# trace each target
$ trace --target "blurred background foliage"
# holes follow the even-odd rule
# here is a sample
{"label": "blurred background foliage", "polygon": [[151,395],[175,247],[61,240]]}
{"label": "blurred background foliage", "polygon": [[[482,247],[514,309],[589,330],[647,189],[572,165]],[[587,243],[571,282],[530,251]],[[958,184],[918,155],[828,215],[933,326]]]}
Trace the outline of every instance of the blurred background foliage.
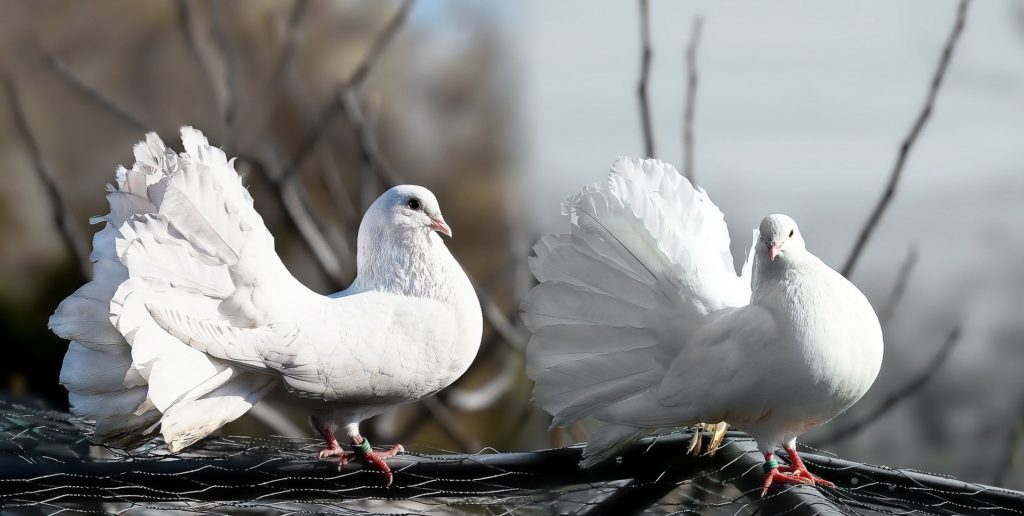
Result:
{"label": "blurred background foliage", "polygon": [[[86,243],[94,230],[87,218],[107,211],[102,192],[116,165],[132,163],[131,146],[152,130],[176,148],[178,126],[193,125],[234,156],[290,270],[308,286],[325,293],[345,287],[355,271],[351,254],[362,210],[396,179],[425,185],[437,194],[456,237],[448,242],[479,288],[488,317],[481,354],[467,376],[439,396],[374,419],[366,429],[375,442],[401,441],[416,450],[531,449],[586,439],[585,429],[548,433],[546,417],[528,404],[530,385],[522,373],[524,337],[515,305],[533,283],[525,266],[530,246],[542,231],[562,230],[557,202],[587,182],[599,181],[615,156],[644,152],[636,99],[641,50],[637,1],[551,2],[177,0],[123,1],[0,0],[0,69],[9,101],[0,105],[0,341],[8,351],[0,366],[0,390],[63,410],[68,400],[56,380],[66,344],[46,330],[46,320],[60,300],[84,281],[79,260],[54,222],[59,211],[40,176],[40,163],[55,180],[71,227]],[[977,481],[1024,488],[1021,460],[1024,398],[1024,275],[1024,174],[1024,36],[1024,7],[1010,0],[974,3],[931,119],[909,160],[899,191],[852,277],[886,320],[886,363],[872,392],[851,411],[806,438],[852,460],[937,470]],[[812,249],[838,270],[884,185],[900,144],[923,101],[957,5],[954,1],[870,2],[827,5],[799,0],[766,7],[752,2],[651,1],[653,61],[650,89],[657,157],[680,164],[686,73],[685,51],[696,14],[705,20],[699,51],[700,86],[696,98],[696,177],[727,215],[737,255],[747,246],[749,231],[765,213],[785,211],[800,221]],[[305,416],[274,399],[226,428],[224,433],[309,435]],[[867,418],[868,424],[840,441],[834,435]],[[19,106],[29,134],[17,123]]]}

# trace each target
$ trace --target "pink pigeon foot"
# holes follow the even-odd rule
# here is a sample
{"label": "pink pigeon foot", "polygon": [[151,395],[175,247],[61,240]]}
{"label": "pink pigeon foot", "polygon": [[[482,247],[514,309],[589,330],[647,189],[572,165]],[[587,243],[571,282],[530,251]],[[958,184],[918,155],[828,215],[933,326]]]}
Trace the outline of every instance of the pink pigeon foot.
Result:
{"label": "pink pigeon foot", "polygon": [[[384,451],[375,451],[370,447],[369,442],[360,436],[354,436],[353,441],[356,453],[352,455],[359,455],[370,466],[379,471],[385,476],[387,486],[391,485],[393,481],[393,475],[391,470],[384,459],[393,457],[405,451],[404,447],[400,444],[394,446]],[[345,461],[350,457],[342,457],[341,461]],[[346,462],[340,462],[341,465]]]}
{"label": "pink pigeon foot", "polygon": [[766,496],[769,487],[774,484],[792,484],[821,485],[827,487],[836,487],[833,483],[810,473],[794,448],[787,445],[785,448],[792,464],[788,466],[779,466],[771,452],[765,453],[765,462],[766,475],[761,493],[762,497]]}
{"label": "pink pigeon foot", "polygon": [[384,474],[386,481],[386,485],[390,486],[393,480],[393,473],[384,460],[405,452],[404,448],[400,443],[384,451],[375,451],[370,445],[369,441],[357,434],[352,436],[354,452],[346,452],[340,446],[334,434],[332,427],[325,425],[314,416],[311,420],[313,425],[326,441],[327,447],[319,452],[319,459],[325,459],[337,457],[339,467],[354,461],[358,458],[362,458],[365,463],[372,468],[377,470]]}

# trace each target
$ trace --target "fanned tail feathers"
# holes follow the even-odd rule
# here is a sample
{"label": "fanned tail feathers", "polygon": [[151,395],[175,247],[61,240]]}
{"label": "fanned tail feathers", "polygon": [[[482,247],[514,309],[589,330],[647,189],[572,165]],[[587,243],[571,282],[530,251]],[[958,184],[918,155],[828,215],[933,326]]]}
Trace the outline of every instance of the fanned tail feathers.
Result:
{"label": "fanned tail feathers", "polygon": [[[615,163],[606,183],[588,187],[567,202],[563,211],[570,219],[570,233],[544,236],[536,245],[529,265],[539,283],[521,303],[523,318],[532,334],[527,353],[527,373],[535,380],[534,401],[553,416],[552,426],[564,426],[593,414],[601,408],[645,392],[660,382],[670,361],[685,344],[685,336],[711,312],[724,307],[746,305],[750,297],[749,266],[740,277],[733,266],[724,217],[702,189],[696,189],[671,166],[656,160],[621,159]],[[648,433],[646,429],[617,425],[601,425],[588,447],[583,465],[591,465],[615,453],[620,446]]]}
{"label": "fanned tail feathers", "polygon": [[52,331],[71,341],[61,372],[61,383],[68,389],[73,412],[95,422],[94,440],[128,448],[159,428],[172,451],[181,449],[243,414],[276,383],[273,377],[247,371],[194,349],[160,327],[147,308],[149,304],[248,326],[260,325],[259,314],[241,287],[250,271],[265,266],[282,267],[273,250],[273,242],[231,162],[198,131],[187,126],[181,130],[185,153],[177,154],[152,133],[134,147],[135,163],[131,169],[120,168],[116,172],[117,185],[109,188],[110,213],[91,221],[107,223],[93,238],[94,279],[63,301],[49,321]]}

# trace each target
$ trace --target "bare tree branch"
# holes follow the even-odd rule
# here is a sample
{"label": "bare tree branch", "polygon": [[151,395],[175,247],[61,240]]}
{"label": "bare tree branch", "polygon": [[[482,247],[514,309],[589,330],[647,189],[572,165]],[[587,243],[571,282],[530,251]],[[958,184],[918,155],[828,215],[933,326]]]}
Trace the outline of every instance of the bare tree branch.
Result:
{"label": "bare tree branch", "polygon": [[4,74],[2,79],[7,93],[9,107],[14,118],[15,126],[23,139],[33,163],[38,177],[45,189],[51,205],[54,223],[68,252],[75,260],[83,278],[91,278],[92,268],[86,241],[79,232],[71,219],[67,205],[57,183],[55,175],[45,159],[28,121],[15,83],[9,75]]}
{"label": "bare tree branch", "polygon": [[340,100],[341,93],[339,92],[333,96],[328,104],[320,113],[311,130],[309,130],[299,147],[293,154],[284,172],[285,177],[289,177],[297,173],[302,167],[309,156],[323,138],[333,120],[339,113],[343,112],[344,108]]}
{"label": "bare tree branch", "polygon": [[391,43],[405,22],[414,4],[414,0],[403,0],[383,29],[379,32],[361,61],[346,82],[348,87],[358,90],[369,75],[380,58]]}
{"label": "bare tree branch", "polygon": [[138,116],[129,111],[121,105],[88,84],[70,69],[62,59],[56,56],[50,55],[47,59],[49,66],[64,80],[87,99],[108,111],[124,122],[141,132],[149,131],[150,127]]}
{"label": "bare tree branch", "polygon": [[[347,223],[353,221],[358,225],[359,215],[353,207],[349,196],[345,188],[332,150],[322,143],[316,149],[319,165],[316,169],[320,172],[318,177],[328,193],[327,197],[332,210],[340,224],[332,224],[325,222],[326,217],[315,218],[322,228],[324,235],[341,259],[344,270],[355,270],[355,251],[350,242],[350,238],[346,231],[348,227]],[[284,84],[289,90],[289,96],[294,99],[303,115],[311,119],[317,116],[311,97],[302,78],[292,68],[287,73],[288,77]],[[287,175],[288,180],[295,183],[303,199],[312,211],[313,205],[304,185],[297,175]],[[331,128],[327,128],[326,136],[331,137]]]}
{"label": "bare tree branch", "polygon": [[376,149],[376,140],[374,134],[368,128],[356,95],[378,61],[404,24],[415,0],[403,0],[380,33],[376,37],[361,61],[352,74],[339,88],[319,117],[313,128],[302,141],[285,171],[286,178],[299,170],[328,130],[335,116],[343,113],[347,115],[349,122],[355,129],[360,140],[360,147],[365,148],[364,142],[369,143],[371,156],[365,156],[379,171],[391,178],[384,181],[392,186],[401,182],[395,181],[396,176],[387,165]]}
{"label": "bare tree branch", "polygon": [[195,15],[188,0],[176,0],[180,28],[189,49],[202,71],[210,89],[213,93],[219,114],[219,119],[223,125],[222,129],[227,130],[228,88],[227,83],[227,71],[218,74],[215,63],[211,60],[208,54],[204,54],[199,39],[198,28],[195,22]]}
{"label": "bare tree branch", "polygon": [[683,164],[685,176],[693,183],[695,179],[694,157],[694,133],[693,128],[695,116],[697,87],[698,82],[697,54],[702,28],[702,17],[696,15],[692,23],[689,43],[686,50],[687,86],[684,115]]}
{"label": "bare tree branch", "polygon": [[951,331],[943,344],[926,367],[902,387],[891,394],[880,404],[875,408],[849,424],[835,431],[821,440],[816,446],[827,446],[846,440],[876,423],[902,401],[918,391],[932,378],[945,362],[960,339],[961,331],[959,326]]}
{"label": "bare tree branch", "polygon": [[916,265],[918,258],[918,250],[916,244],[911,248],[906,258],[901,266],[892,290],[886,302],[879,311],[878,316],[881,325],[884,329],[890,321],[894,313],[906,290],[911,275]]}
{"label": "bare tree branch", "polygon": [[304,193],[299,182],[283,178],[280,168],[273,159],[259,159],[239,156],[239,162],[253,167],[273,185],[280,201],[290,221],[296,226],[316,260],[317,264],[334,289],[346,284],[346,278],[340,261],[310,212],[308,200],[304,199]]}
{"label": "bare tree branch", "polygon": [[381,152],[377,143],[376,134],[364,115],[362,106],[354,91],[350,89],[344,89],[341,93],[341,102],[344,108],[344,112],[348,121],[355,130],[361,155],[361,159],[371,166],[372,170],[381,180],[385,187],[391,187],[403,183],[398,173],[394,170]]}
{"label": "bare tree branch", "polygon": [[228,33],[224,12],[226,2],[213,2],[211,6],[212,12],[211,26],[214,38],[220,49],[224,60],[226,97],[222,113],[224,119],[225,127],[231,127],[234,119],[238,76],[238,53],[233,40]]}
{"label": "bare tree branch", "polygon": [[637,87],[637,91],[643,132],[646,157],[651,158],[655,157],[654,139],[648,95],[648,84],[652,55],[649,12],[649,0],[639,0],[640,6],[641,38],[642,43],[641,66],[641,72]]}
{"label": "bare tree branch", "polygon": [[309,5],[309,0],[295,0],[289,16],[287,28],[285,36],[285,44],[273,68],[267,84],[267,90],[273,90],[280,82],[284,76],[284,72],[288,69],[293,61],[302,37],[302,24]]}
{"label": "bare tree branch", "polygon": [[522,332],[519,328],[514,325],[497,304],[487,293],[477,289],[477,294],[482,306],[484,317],[506,341],[516,349],[525,352],[529,337]]}
{"label": "bare tree branch", "polygon": [[850,254],[842,270],[842,274],[847,277],[851,275],[866,244],[882,216],[893,198],[906,161],[912,148],[924,126],[930,117],[952,55],[966,22],[967,8],[971,0],[961,0],[958,7],[954,25],[945,45],[937,67],[933,75],[926,101],[911,129],[900,147],[888,184],[865,225],[862,229]]}
{"label": "bare tree branch", "polygon": [[[272,112],[274,104],[271,100],[293,61],[302,38],[302,24],[309,5],[309,0],[295,0],[288,18],[284,45],[271,70],[270,74],[259,93],[253,97],[252,108],[245,111],[254,113],[252,117],[246,121],[245,125],[241,128],[244,132],[243,136],[237,140],[245,143],[253,135],[261,134]],[[230,138],[233,131],[229,131],[226,137]]]}

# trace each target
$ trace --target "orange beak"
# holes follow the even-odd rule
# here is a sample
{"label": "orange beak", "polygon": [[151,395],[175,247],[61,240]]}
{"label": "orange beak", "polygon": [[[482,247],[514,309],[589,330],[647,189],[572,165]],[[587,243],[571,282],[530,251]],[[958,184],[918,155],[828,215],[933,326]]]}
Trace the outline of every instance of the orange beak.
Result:
{"label": "orange beak", "polygon": [[773,241],[768,243],[769,251],[769,257],[772,262],[781,252],[782,247],[782,243]]}
{"label": "orange beak", "polygon": [[436,231],[449,237],[453,236],[450,228],[443,219],[439,218],[432,218],[432,224],[429,226]]}

